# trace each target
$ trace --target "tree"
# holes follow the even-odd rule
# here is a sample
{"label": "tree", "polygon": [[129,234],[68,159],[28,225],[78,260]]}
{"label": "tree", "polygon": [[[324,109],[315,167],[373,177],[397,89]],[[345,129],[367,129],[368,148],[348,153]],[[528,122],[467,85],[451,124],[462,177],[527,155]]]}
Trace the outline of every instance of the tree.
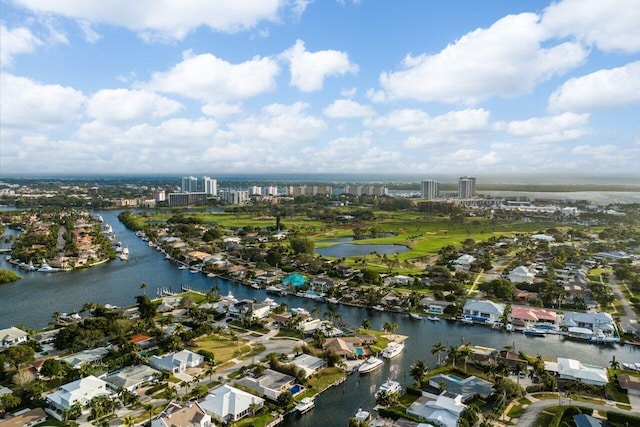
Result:
{"label": "tree", "polygon": [[438,366],[442,365],[441,364],[441,353],[446,352],[446,348],[441,341],[432,346],[431,354],[433,355],[437,354],[438,360]]}
{"label": "tree", "polygon": [[390,406],[396,402],[397,402],[397,394],[395,393],[391,393],[386,390],[380,390],[376,395],[376,403],[382,406],[386,407]]}
{"label": "tree", "polygon": [[129,414],[121,419],[122,423],[125,427],[133,427],[136,425],[136,421],[133,415]]}
{"label": "tree", "polygon": [[30,362],[34,360],[35,352],[33,348],[27,345],[20,344],[10,347],[5,351],[6,361],[14,366],[17,371],[21,365]]}
{"label": "tree", "polygon": [[249,410],[252,414],[252,416],[255,422],[255,415],[258,410],[260,407],[257,403],[253,403],[253,401],[249,406]]}
{"label": "tree", "polygon": [[454,346],[450,346],[449,349],[448,353],[447,358],[452,360],[452,363],[453,367],[456,367],[456,358],[459,354],[459,352],[458,348]]}
{"label": "tree", "polygon": [[4,394],[0,396],[0,415],[4,414],[8,410],[18,406],[21,402],[21,399],[19,397],[12,394]]}
{"label": "tree", "polygon": [[421,386],[422,380],[428,371],[427,365],[422,360],[418,360],[410,367],[410,374],[417,384]]}
{"label": "tree", "polygon": [[290,391],[287,391],[282,393],[278,396],[277,401],[278,405],[285,408],[289,406],[293,401],[293,396],[292,396]]}
{"label": "tree", "polygon": [[138,309],[140,313],[140,317],[143,319],[148,320],[152,319],[156,313],[156,305],[145,295],[140,295],[136,297],[136,301],[138,305]]}
{"label": "tree", "polygon": [[146,296],[146,291],[148,287],[148,285],[144,282],[142,282],[141,286],[140,284],[140,289],[142,289],[144,293],[144,296]]}
{"label": "tree", "polygon": [[613,369],[619,369],[620,365],[621,364],[617,361],[615,356],[613,356],[611,361],[610,362],[610,367]]}
{"label": "tree", "polygon": [[63,369],[61,364],[58,359],[52,358],[45,360],[40,371],[40,374],[46,377],[57,377],[63,373]]}
{"label": "tree", "polygon": [[459,355],[464,358],[464,366],[465,374],[467,371],[467,367],[468,359],[473,353],[473,352],[468,344],[463,346],[459,349]]}
{"label": "tree", "polygon": [[371,329],[371,325],[369,320],[365,318],[365,319],[362,320],[361,327],[364,329]]}
{"label": "tree", "polygon": [[305,254],[313,255],[315,251],[315,245],[313,241],[307,237],[292,237],[289,241],[291,248],[296,255]]}

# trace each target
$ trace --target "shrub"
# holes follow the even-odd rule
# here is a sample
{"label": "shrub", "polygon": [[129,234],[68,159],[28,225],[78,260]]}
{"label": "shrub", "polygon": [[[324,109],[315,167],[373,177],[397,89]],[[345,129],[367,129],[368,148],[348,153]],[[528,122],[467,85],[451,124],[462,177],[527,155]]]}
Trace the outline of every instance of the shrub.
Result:
{"label": "shrub", "polygon": [[611,411],[607,413],[607,420],[613,423],[624,425],[640,425],[640,417],[635,416],[616,412]]}

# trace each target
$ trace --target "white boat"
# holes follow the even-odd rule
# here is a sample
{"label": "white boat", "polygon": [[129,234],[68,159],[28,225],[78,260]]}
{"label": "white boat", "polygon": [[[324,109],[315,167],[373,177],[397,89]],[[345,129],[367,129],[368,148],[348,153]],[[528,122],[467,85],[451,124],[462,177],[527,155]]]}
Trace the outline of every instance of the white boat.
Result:
{"label": "white boat", "polygon": [[374,371],[378,369],[383,366],[384,362],[380,359],[374,356],[370,356],[358,369],[359,373],[362,374],[366,374]]}
{"label": "white boat", "polygon": [[389,359],[393,358],[397,356],[403,351],[405,347],[404,343],[399,343],[392,341],[387,346],[381,353],[382,357]]}
{"label": "white boat", "polygon": [[414,313],[409,313],[410,317],[416,320],[422,320],[422,316],[418,314]]}
{"label": "white boat", "polygon": [[194,268],[195,269],[191,269],[188,271],[192,274],[200,273],[199,272],[199,270]]}
{"label": "white boat", "polygon": [[380,393],[384,391],[388,394],[391,394],[400,393],[402,390],[400,383],[391,379],[387,379],[378,389],[375,394],[375,397],[378,397]]}
{"label": "white boat", "polygon": [[297,405],[296,403],[295,410],[297,411],[301,414],[303,414],[307,412],[312,409],[315,405],[315,401],[313,398],[309,397],[304,397]]}
{"label": "white boat", "polygon": [[261,289],[260,285],[256,283],[252,283],[251,286],[252,288],[257,289]]}
{"label": "white boat", "polygon": [[60,270],[61,269],[52,267],[46,263],[46,262],[43,258],[41,265],[41,267],[36,270],[39,272],[47,272],[45,273],[52,272],[59,272]]}
{"label": "white boat", "polygon": [[440,321],[440,318],[436,316],[429,316],[426,318],[430,321],[432,321],[436,322]]}
{"label": "white boat", "polygon": [[291,311],[297,315],[304,315],[308,316],[311,314],[306,309],[299,307],[296,307],[291,309]]}
{"label": "white boat", "polygon": [[185,265],[182,265],[177,268],[180,270],[184,270],[189,269],[189,267]]}
{"label": "white boat", "polygon": [[338,303],[338,299],[337,298],[329,297],[330,298],[326,298],[326,301],[330,303],[334,304]]}
{"label": "white boat", "polygon": [[354,417],[358,422],[363,423],[370,419],[370,412],[364,410],[360,408],[359,408]]}
{"label": "white boat", "polygon": [[266,298],[263,302],[263,304],[267,304],[271,307],[274,308],[278,307],[279,304],[272,299],[270,298]]}
{"label": "white boat", "polygon": [[372,307],[374,310],[381,311],[385,311],[384,307],[383,307],[379,305],[376,305]]}

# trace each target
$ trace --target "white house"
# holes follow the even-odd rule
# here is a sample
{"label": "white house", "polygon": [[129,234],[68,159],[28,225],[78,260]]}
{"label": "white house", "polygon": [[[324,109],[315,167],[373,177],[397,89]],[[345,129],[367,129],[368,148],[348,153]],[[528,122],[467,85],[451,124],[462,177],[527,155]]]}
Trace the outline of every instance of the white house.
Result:
{"label": "white house", "polygon": [[463,307],[463,315],[475,322],[480,322],[495,323],[499,321],[503,314],[504,310],[504,304],[497,303],[487,300],[468,300]]}
{"label": "white house", "polygon": [[308,377],[313,374],[319,371],[327,366],[327,362],[323,359],[311,355],[305,354],[301,354],[294,359],[291,363],[299,369],[305,370],[305,376]]}
{"label": "white house", "polygon": [[146,365],[136,365],[134,366],[130,366],[116,372],[110,374],[105,377],[105,381],[115,390],[122,388],[132,392],[137,389],[153,380],[160,372]]}
{"label": "white house", "polygon": [[85,350],[62,358],[59,360],[71,366],[72,368],[77,369],[84,365],[89,364],[97,364],[101,363],[102,359],[107,355],[109,351],[104,347],[97,348]]}
{"label": "white house", "polygon": [[255,378],[248,376],[240,380],[241,384],[249,389],[254,391],[258,394],[263,396],[270,400],[275,401],[281,394],[290,390],[294,386],[296,379],[292,376],[269,369],[265,369],[261,377]]}
{"label": "white house", "polygon": [[23,331],[15,326],[10,328],[0,330],[0,349],[2,349],[17,345],[27,341],[28,337],[28,333]]}
{"label": "white house", "polygon": [[452,262],[454,265],[459,266],[464,269],[468,269],[470,268],[472,263],[475,262],[476,258],[471,255],[467,254],[464,254]]}
{"label": "white house", "polygon": [[600,331],[606,334],[614,333],[616,329],[614,321],[611,314],[602,312],[583,313],[575,312],[565,312],[562,324],[568,327],[576,327],[590,329],[594,333]]}
{"label": "white house", "polygon": [[251,405],[256,404],[256,411],[264,405],[264,399],[233,387],[226,384],[223,384],[213,389],[210,394],[199,404],[213,419],[222,423],[227,423],[234,422],[246,416],[251,414]]}
{"label": "white house", "polygon": [[587,384],[602,386],[606,385],[608,382],[608,374],[606,369],[601,367],[590,365],[584,365],[578,360],[563,358],[557,358],[557,371],[561,379],[573,380]]}
{"label": "white house", "polygon": [[456,427],[461,413],[467,407],[462,402],[462,396],[444,390],[435,401],[429,401],[423,404],[415,402],[407,409],[407,413],[424,419],[435,425],[446,427]]}
{"label": "white house", "polygon": [[45,396],[45,399],[49,406],[56,411],[48,413],[61,420],[61,414],[66,410],[71,408],[74,404],[79,403],[82,407],[86,406],[89,401],[95,397],[105,395],[111,395],[106,382],[92,375],[61,386],[59,390]]}
{"label": "white house", "polygon": [[176,426],[185,427],[213,427],[211,416],[196,402],[183,406],[173,402],[170,402],[164,410],[151,423],[151,427],[172,427]]}
{"label": "white house", "polygon": [[511,271],[508,276],[509,280],[514,283],[533,283],[535,279],[535,270],[526,266],[518,266]]}
{"label": "white house", "polygon": [[149,364],[155,369],[167,371],[174,373],[184,372],[188,368],[192,368],[202,366],[205,360],[203,356],[192,352],[188,350],[183,350],[179,352],[167,354],[162,356],[153,356],[149,357]]}

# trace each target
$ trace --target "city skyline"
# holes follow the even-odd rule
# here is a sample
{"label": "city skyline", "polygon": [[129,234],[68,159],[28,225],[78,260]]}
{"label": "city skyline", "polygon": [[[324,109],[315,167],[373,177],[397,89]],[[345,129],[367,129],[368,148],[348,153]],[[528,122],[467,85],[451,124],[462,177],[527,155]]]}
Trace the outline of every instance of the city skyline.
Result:
{"label": "city skyline", "polygon": [[640,158],[640,131],[636,123],[640,109],[640,4],[630,0],[578,0],[513,2],[457,2],[453,5],[411,1],[402,8],[367,1],[234,1],[234,8],[196,1],[163,4],[87,1],[72,7],[62,1],[4,0],[1,19],[0,174],[120,174],[211,175],[284,173],[345,174],[413,174],[428,178],[446,175],[574,174],[615,175],[636,173]]}

